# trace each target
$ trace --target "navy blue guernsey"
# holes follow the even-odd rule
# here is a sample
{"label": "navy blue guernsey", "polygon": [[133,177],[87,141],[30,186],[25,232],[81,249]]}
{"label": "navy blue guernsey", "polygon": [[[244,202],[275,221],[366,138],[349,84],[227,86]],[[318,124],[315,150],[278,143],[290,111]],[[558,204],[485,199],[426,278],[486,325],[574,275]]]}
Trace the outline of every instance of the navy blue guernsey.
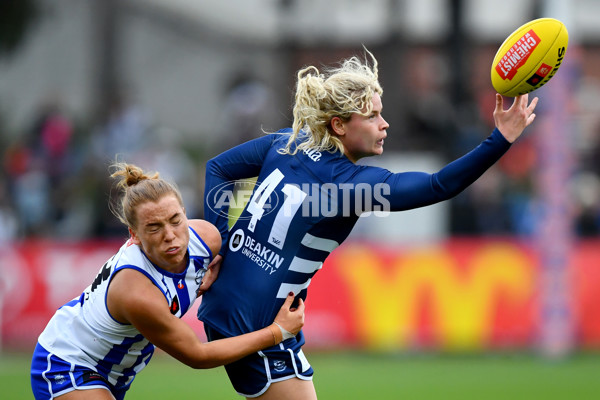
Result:
{"label": "navy blue guernsey", "polygon": [[[223,240],[221,254],[224,258],[219,276],[209,291],[204,294],[198,312],[198,319],[226,336],[234,336],[262,328],[271,324],[289,291],[305,300],[310,282],[329,254],[347,238],[362,212],[377,211],[401,211],[430,205],[454,197],[476,180],[509,149],[510,144],[497,129],[475,149],[435,173],[413,172],[394,173],[382,168],[354,164],[341,153],[299,151],[294,155],[283,155],[277,151],[285,147],[291,130],[287,129],[245,143],[229,150],[207,162],[205,202],[205,219],[219,227]],[[258,177],[253,193],[236,223],[228,230],[227,205],[222,196],[232,181]]]}

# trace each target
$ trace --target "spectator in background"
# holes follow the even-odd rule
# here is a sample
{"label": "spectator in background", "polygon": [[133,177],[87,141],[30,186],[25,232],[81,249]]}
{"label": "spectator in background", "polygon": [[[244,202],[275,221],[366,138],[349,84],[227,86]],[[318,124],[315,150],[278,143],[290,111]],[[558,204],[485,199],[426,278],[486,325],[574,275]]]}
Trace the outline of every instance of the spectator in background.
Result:
{"label": "spectator in background", "polygon": [[7,186],[19,220],[19,236],[42,236],[50,232],[53,212],[51,198],[49,177],[40,159],[35,157],[35,153],[27,140],[17,140],[8,147],[4,159],[7,182]]}
{"label": "spectator in background", "polygon": [[11,200],[8,194],[8,190],[6,181],[3,175],[0,173],[0,246],[4,243],[6,243],[17,238],[19,234],[18,229],[18,217],[12,206]]}
{"label": "spectator in background", "polygon": [[152,121],[151,114],[141,105],[132,98],[128,93],[123,92],[116,95],[111,105],[105,120],[101,122],[92,132],[92,148],[97,159],[104,161],[113,157],[118,154],[127,159],[131,159],[131,156],[139,152],[141,148],[148,138],[148,133],[152,126]]}
{"label": "spectator in background", "polygon": [[52,234],[55,225],[64,215],[64,198],[69,195],[69,188],[65,187],[65,183],[71,175],[71,142],[73,134],[72,124],[65,114],[60,100],[58,96],[53,95],[43,102],[29,132],[21,138],[10,144],[6,152],[4,161],[9,190],[18,215],[22,236],[44,236]]}
{"label": "spectator in background", "polygon": [[68,167],[68,155],[73,134],[73,128],[71,123],[64,113],[60,100],[56,97],[52,97],[43,104],[38,117],[33,128],[32,137],[32,145],[36,157],[42,160],[42,163],[47,172],[52,185],[55,186],[60,186],[61,180],[67,175]]}
{"label": "spectator in background", "polygon": [[235,76],[226,92],[226,96],[223,108],[223,112],[221,116],[223,131],[215,145],[222,149],[228,148],[238,143],[247,141],[256,138],[257,133],[263,128],[262,124],[266,123],[269,117],[272,116],[273,102],[273,95],[269,86],[261,80],[246,73]]}
{"label": "spectator in background", "polygon": [[194,218],[201,217],[201,192],[197,189],[200,179],[197,165],[187,152],[186,141],[181,132],[165,127],[155,127],[147,132],[146,139],[136,153],[131,156],[131,160],[138,164],[143,164],[147,169],[159,170],[166,179],[177,182],[185,204],[187,215]]}
{"label": "spectator in background", "polygon": [[98,169],[96,165],[104,165],[116,155],[135,162],[142,156],[142,152],[159,145],[153,144],[149,135],[152,128],[152,121],[151,114],[133,98],[131,94],[122,89],[114,97],[107,114],[91,131],[90,145],[91,157],[95,162],[91,163],[90,168],[96,168],[94,177],[98,182],[98,195],[92,197],[93,207],[96,211],[92,230],[94,235],[101,236],[120,236],[123,232],[122,225],[115,219],[104,205],[104,199],[103,194],[110,191],[110,182],[106,181],[102,176],[103,171]]}
{"label": "spectator in background", "polygon": [[428,151],[432,149],[445,156],[455,156],[452,152],[454,148],[446,140],[449,131],[454,133],[457,123],[451,101],[448,95],[449,76],[447,63],[439,53],[424,47],[411,49],[411,53],[404,56],[411,62],[406,65],[407,70],[405,76],[409,100],[406,104],[405,117],[406,130],[400,134],[405,145],[416,151]]}

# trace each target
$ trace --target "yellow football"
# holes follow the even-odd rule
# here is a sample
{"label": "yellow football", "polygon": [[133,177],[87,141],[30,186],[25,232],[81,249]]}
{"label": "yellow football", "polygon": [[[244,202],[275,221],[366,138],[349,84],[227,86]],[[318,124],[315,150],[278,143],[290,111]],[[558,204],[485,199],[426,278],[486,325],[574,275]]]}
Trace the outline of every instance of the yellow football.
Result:
{"label": "yellow football", "polygon": [[556,74],[564,59],[568,44],[568,33],[564,24],[559,20],[552,18],[541,18],[530,21],[517,29],[502,43],[493,60],[491,71],[491,81],[495,90],[504,96],[513,97],[534,91],[544,85]]}

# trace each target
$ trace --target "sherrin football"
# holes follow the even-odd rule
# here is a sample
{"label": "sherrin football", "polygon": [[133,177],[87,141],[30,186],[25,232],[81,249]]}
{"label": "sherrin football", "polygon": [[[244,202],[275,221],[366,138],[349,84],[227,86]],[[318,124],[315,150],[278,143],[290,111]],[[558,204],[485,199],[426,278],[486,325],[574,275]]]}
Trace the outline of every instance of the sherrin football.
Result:
{"label": "sherrin football", "polygon": [[494,89],[499,93],[505,96],[512,97],[531,92],[543,86],[556,74],[564,59],[568,43],[568,33],[564,24],[559,20],[552,18],[539,18],[531,21],[516,29],[501,45],[494,58],[491,70],[491,79]]}

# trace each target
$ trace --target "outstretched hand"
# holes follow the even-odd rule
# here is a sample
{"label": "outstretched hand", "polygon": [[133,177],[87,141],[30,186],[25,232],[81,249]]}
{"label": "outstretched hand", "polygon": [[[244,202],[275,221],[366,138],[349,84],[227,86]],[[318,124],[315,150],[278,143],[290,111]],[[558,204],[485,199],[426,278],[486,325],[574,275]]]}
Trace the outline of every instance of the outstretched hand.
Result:
{"label": "outstretched hand", "polygon": [[538,102],[538,97],[535,97],[528,105],[528,94],[526,94],[515,97],[512,105],[508,110],[504,110],[503,97],[497,93],[496,96],[496,105],[493,114],[495,124],[498,129],[507,140],[512,143],[521,135],[524,129],[532,123],[535,118],[534,110]]}

